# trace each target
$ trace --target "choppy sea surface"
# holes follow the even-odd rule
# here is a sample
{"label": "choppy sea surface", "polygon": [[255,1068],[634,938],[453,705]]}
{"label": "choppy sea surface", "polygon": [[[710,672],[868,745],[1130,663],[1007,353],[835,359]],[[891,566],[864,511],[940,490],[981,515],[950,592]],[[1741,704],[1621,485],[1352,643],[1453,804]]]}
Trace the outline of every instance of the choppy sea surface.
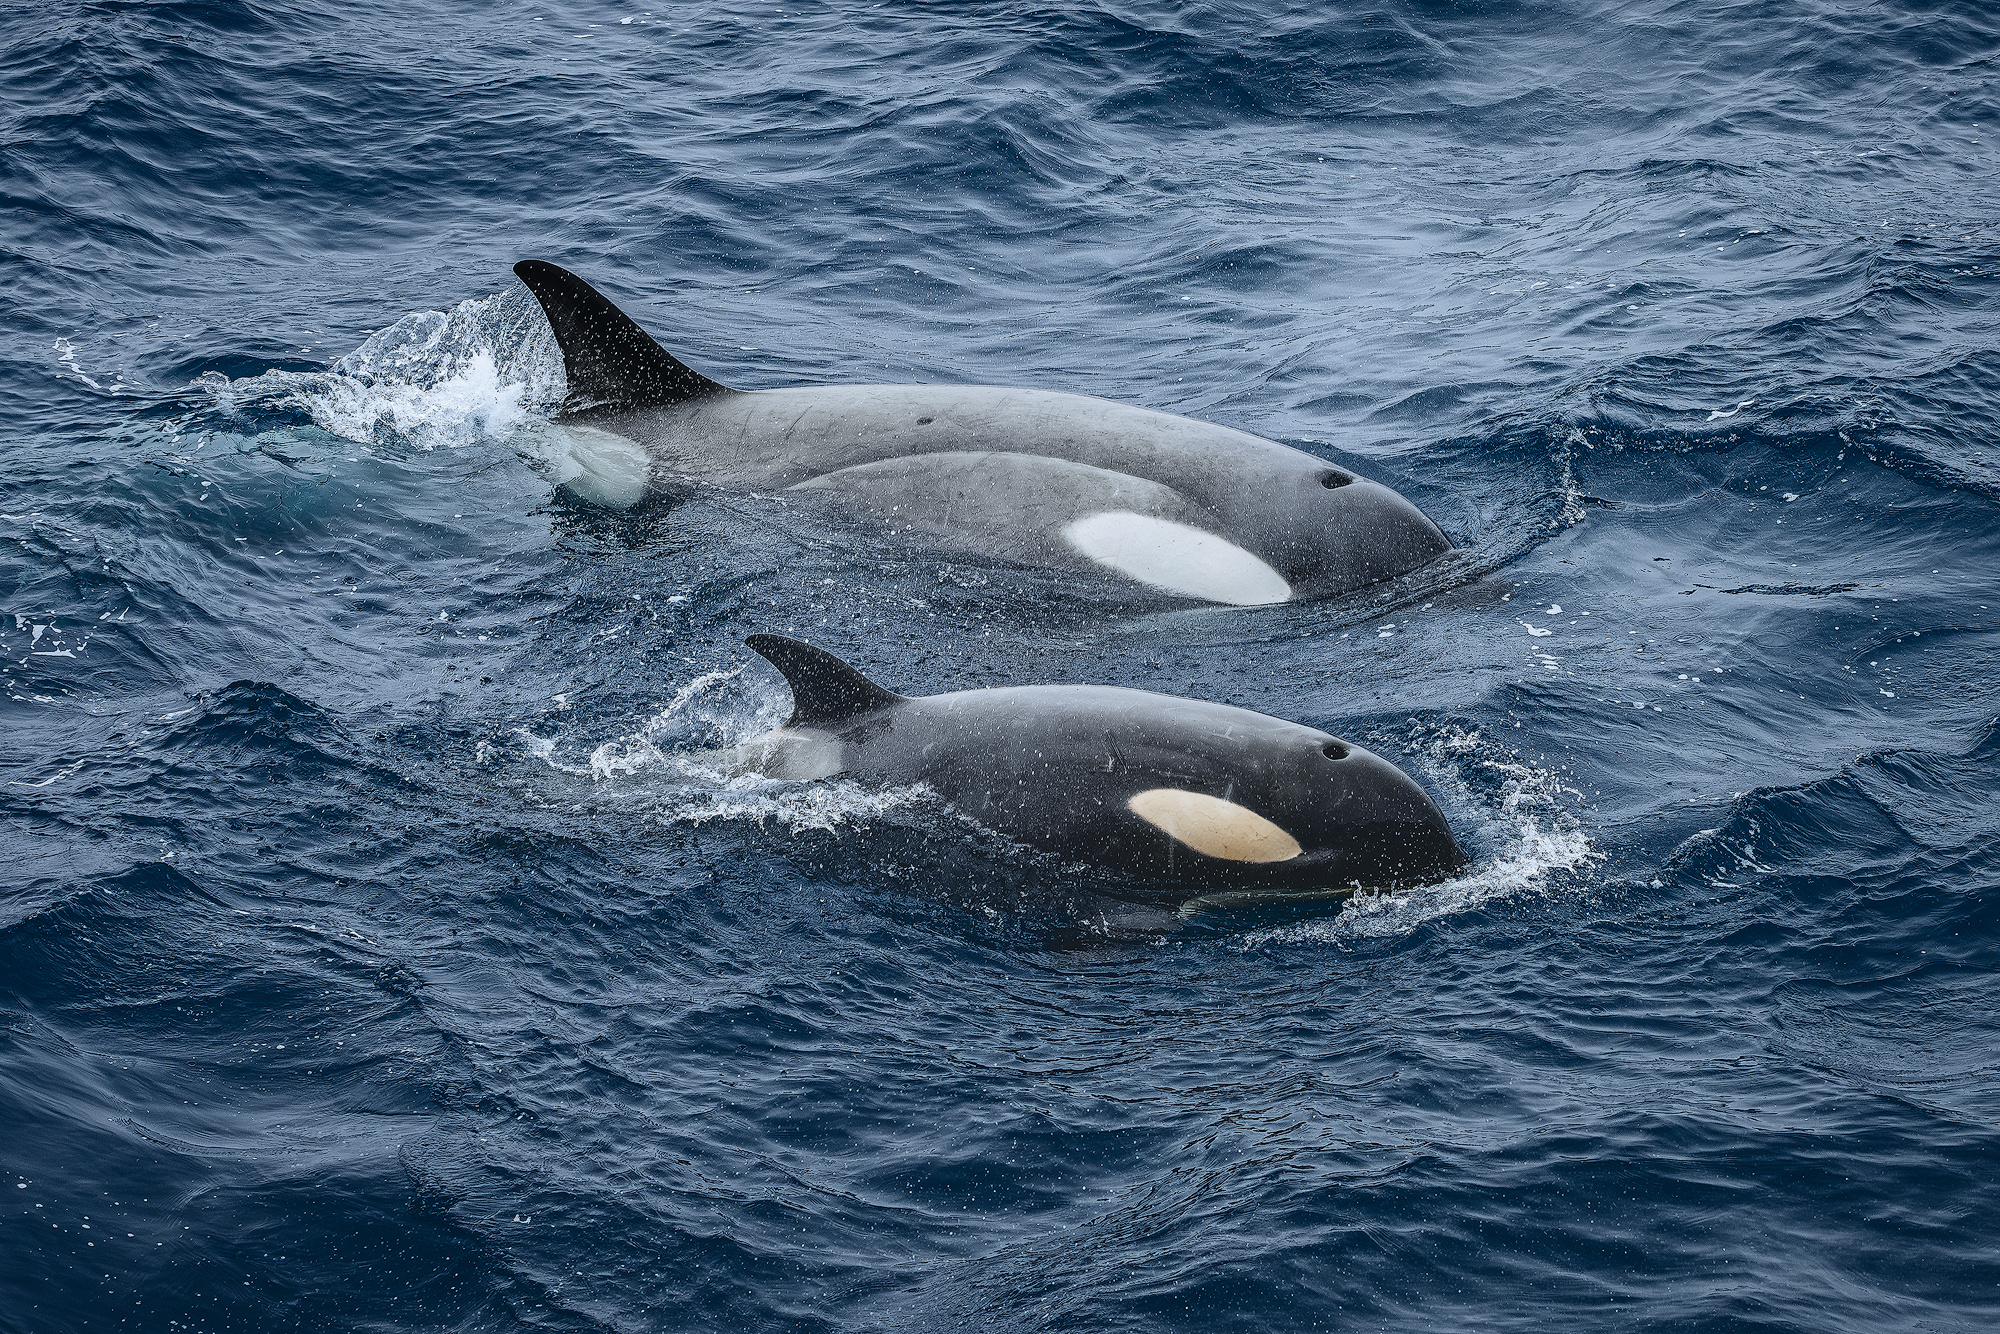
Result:
{"label": "choppy sea surface", "polygon": [[[2000,11],[1982,4],[1628,3],[545,5],[272,2],[0,5],[0,696],[6,867],[0,887],[0,1330],[1973,1331],[2000,1322],[2000,152]],[[1437,573],[1338,602],[1241,610],[1136,602],[1070,579],[901,547],[765,497],[697,489],[615,515],[558,496],[545,421],[564,391],[560,356],[509,265],[530,256],[575,267],[697,368],[731,385],[962,380],[1080,391],[1245,427],[1401,487],[1462,549]],[[740,642],[757,630],[810,637],[905,693],[1048,681],[1110,682],[1223,700],[1332,730],[1399,761],[1436,795],[1476,862],[1454,882],[1340,911],[1201,915],[1170,931],[1133,931],[912,791],[719,781],[689,757],[782,719],[786,689]]]}

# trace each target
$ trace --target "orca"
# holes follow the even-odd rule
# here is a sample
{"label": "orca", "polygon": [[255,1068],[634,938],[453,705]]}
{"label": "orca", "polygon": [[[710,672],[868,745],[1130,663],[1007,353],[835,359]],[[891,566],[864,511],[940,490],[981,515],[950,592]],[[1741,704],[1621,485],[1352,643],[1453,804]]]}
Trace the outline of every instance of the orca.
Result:
{"label": "orca", "polygon": [[1412,571],[1452,548],[1439,527],[1396,491],[1303,452],[1232,428],[1092,397],[1032,389],[947,384],[845,385],[734,391],[684,365],[585,280],[551,263],[525,259],[513,270],[541,305],[563,355],[569,392],[553,423],[567,437],[568,461],[559,480],[584,500],[621,509],[640,500],[658,474],[751,491],[816,494],[916,542],[1048,568],[1107,572],[1173,597],[1235,606],[1335,596]]}
{"label": "orca", "polygon": [[909,699],[889,691],[830,653],[789,637],[758,633],[745,642],[784,674],[794,705],[784,726],[708,758],[722,774],[802,782],[840,777],[882,788],[924,784],[970,820],[1069,863],[1120,873],[1097,892],[1137,901],[1225,907],[1386,891],[1443,879],[1469,863],[1440,811],[1425,790],[1392,763],[1326,732],[1231,706],[1125,688],[1085,685],[985,688]]}

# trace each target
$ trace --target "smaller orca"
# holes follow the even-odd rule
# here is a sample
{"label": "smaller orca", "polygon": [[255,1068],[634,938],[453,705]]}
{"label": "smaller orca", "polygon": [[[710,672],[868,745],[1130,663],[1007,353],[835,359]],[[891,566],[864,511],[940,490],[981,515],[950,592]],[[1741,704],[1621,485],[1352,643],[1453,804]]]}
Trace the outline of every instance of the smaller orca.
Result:
{"label": "smaller orca", "polygon": [[1113,896],[1230,908],[1303,897],[1345,898],[1357,889],[1381,891],[1442,879],[1468,863],[1440,811],[1421,787],[1388,761],[1328,733],[1235,707],[1125,688],[1076,684],[977,689],[918,698],[895,695],[826,651],[781,635],[756,634],[745,642],[785,675],[795,706],[785,726],[718,756],[731,772],[797,782],[841,776],[886,787],[924,783],[961,813],[990,829],[1073,862],[1121,872],[1142,889]]}
{"label": "smaller orca", "polygon": [[1040,567],[1109,573],[1168,595],[1240,607],[1335,596],[1418,569],[1452,548],[1439,527],[1396,491],[1288,446],[1224,426],[1092,397],[1032,389],[945,384],[800,386],[756,391],[733,390],[684,365],[585,280],[553,264],[527,259],[514,271],[541,305],[564,358],[569,395],[552,423],[568,450],[558,480],[572,495],[611,508],[629,507],[646,495],[656,475],[711,482],[725,487],[816,496],[919,542]]}

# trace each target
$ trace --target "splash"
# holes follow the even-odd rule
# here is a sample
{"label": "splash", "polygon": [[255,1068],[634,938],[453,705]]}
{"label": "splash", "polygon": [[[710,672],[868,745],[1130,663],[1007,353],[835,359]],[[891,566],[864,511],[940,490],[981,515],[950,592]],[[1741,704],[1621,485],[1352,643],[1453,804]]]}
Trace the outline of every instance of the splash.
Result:
{"label": "splash", "polygon": [[665,821],[699,824],[721,819],[750,821],[760,825],[775,824],[793,833],[807,829],[835,833],[841,825],[866,823],[896,811],[936,803],[935,794],[924,784],[882,789],[866,788],[850,779],[801,785],[763,782],[746,791],[726,790],[702,803],[683,806],[662,806],[659,810]]}
{"label": "splash", "polygon": [[385,434],[399,436],[419,448],[460,447],[483,436],[509,436],[527,420],[524,383],[504,379],[489,349],[477,349],[448,376],[428,383],[375,380],[330,376],[316,394],[300,396],[318,426],[344,438],[366,442]]}
{"label": "splash", "polygon": [[1566,802],[1582,796],[1552,771],[1535,767],[1475,730],[1453,725],[1422,725],[1406,747],[1461,824],[1469,813],[1495,853],[1447,882],[1392,894],[1356,896],[1337,918],[1246,933],[1241,944],[1246,948],[1267,944],[1319,942],[1341,944],[1405,934],[1427,921],[1471,910],[1493,901],[1552,891],[1560,873],[1581,870],[1602,859]]}
{"label": "splash", "polygon": [[567,388],[560,351],[536,301],[518,284],[497,296],[463,302],[449,311],[414,312],[375,334],[324,372],[267,371],[260,376],[231,381],[214,374],[201,382],[225,411],[256,403],[289,405],[305,411],[319,428],[359,443],[394,443],[423,450],[460,447],[483,440],[523,438],[527,453],[545,452],[532,440],[544,417],[561,402]]}
{"label": "splash", "polygon": [[[591,783],[593,802],[673,824],[702,824],[717,820],[739,820],[797,831],[810,830],[833,832],[843,825],[864,823],[898,810],[936,804],[935,794],[923,784],[875,790],[845,779],[806,783],[772,780],[755,773],[731,773],[716,760],[720,752],[776,728],[785,716],[785,704],[768,696],[752,699],[730,689],[743,669],[708,672],[679,687],[669,701],[638,727],[596,744],[580,760],[564,758],[562,743],[519,727],[514,734],[521,750],[553,771]],[[498,757],[500,749],[483,742],[477,756],[482,765]]]}
{"label": "splash", "polygon": [[[707,672],[680,686],[670,699],[638,727],[596,745],[580,762],[561,757],[557,740],[540,737],[523,727],[514,732],[530,754],[558,772],[600,782],[637,775],[648,769],[662,768],[678,776],[704,772],[699,763],[700,750],[726,747],[778,726],[784,715],[777,700],[748,701],[724,689],[741,676],[742,668]],[[572,703],[566,693],[561,699],[566,709]]]}
{"label": "splash", "polygon": [[1576,445],[1588,449],[1592,448],[1588,439],[1579,428],[1571,426],[1568,440],[1554,453],[1561,470],[1558,483],[1558,494],[1563,504],[1559,522],[1551,520],[1549,527],[1573,528],[1587,517],[1583,505],[1583,493],[1575,473]]}
{"label": "splash", "polygon": [[768,730],[780,721],[774,705],[760,710],[751,718],[749,729],[742,728],[737,712],[707,704],[704,699],[713,689],[739,676],[741,668],[730,671],[714,671],[703,675],[679,689],[671,700],[639,729],[596,746],[588,760],[590,775],[601,780],[638,772],[650,766],[663,765],[685,768],[688,762],[669,749],[677,739],[685,742],[691,729],[699,727],[723,734],[715,739],[728,743],[743,739],[734,733],[745,730]]}

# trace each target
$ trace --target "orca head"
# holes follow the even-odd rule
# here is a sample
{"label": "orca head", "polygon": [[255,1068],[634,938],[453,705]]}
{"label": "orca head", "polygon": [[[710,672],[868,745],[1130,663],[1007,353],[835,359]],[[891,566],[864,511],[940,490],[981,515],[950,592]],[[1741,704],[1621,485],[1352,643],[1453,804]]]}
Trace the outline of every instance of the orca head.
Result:
{"label": "orca head", "polygon": [[1222,794],[1197,792],[1168,785],[1143,789],[1127,800],[1129,813],[1201,857],[1195,862],[1219,880],[1316,890],[1358,887],[1382,890],[1438,881],[1470,864],[1439,809],[1422,787],[1396,766],[1361,747],[1315,729],[1287,725],[1282,736],[1267,738],[1254,765],[1234,766]]}
{"label": "orca head", "polygon": [[1249,606],[1336,596],[1406,574],[1453,549],[1435,522],[1395,490],[1329,464],[1308,470],[1244,471],[1234,494],[1205,498],[1220,531],[1165,516],[1115,508],[1086,513],[1060,529],[1064,545],[1098,565],[1155,588],[1218,603]]}
{"label": "orca head", "polygon": [[1273,535],[1276,563],[1293,585],[1295,598],[1333,597],[1416,570],[1452,549],[1452,543],[1429,517],[1396,490],[1329,463],[1292,480],[1295,495]]}
{"label": "orca head", "polygon": [[1353,883],[1380,888],[1432,882],[1462,870],[1471,860],[1456,841],[1445,818],[1428,793],[1402,769],[1369,751],[1329,734],[1315,733],[1308,744],[1316,742],[1317,760],[1302,754],[1296,765],[1300,795],[1313,803],[1311,815],[1301,823],[1309,842],[1300,858],[1316,880],[1341,884]]}

